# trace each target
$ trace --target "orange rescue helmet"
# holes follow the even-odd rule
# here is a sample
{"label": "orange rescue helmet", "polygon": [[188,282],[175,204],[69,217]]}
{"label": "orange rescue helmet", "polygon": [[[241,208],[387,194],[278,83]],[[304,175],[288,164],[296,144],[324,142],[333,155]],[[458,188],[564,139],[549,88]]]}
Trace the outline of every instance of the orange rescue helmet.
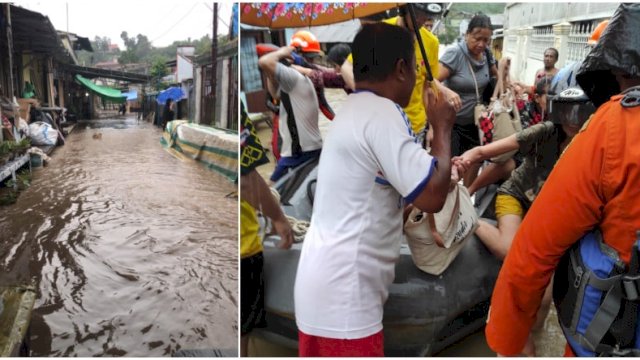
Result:
{"label": "orange rescue helmet", "polygon": [[604,20],[597,25],[590,36],[587,42],[589,45],[593,45],[597,44],[598,41],[602,34],[606,28],[609,22],[609,20]]}
{"label": "orange rescue helmet", "polygon": [[322,52],[320,48],[320,45],[316,37],[310,31],[302,30],[297,32],[292,36],[290,45],[300,49],[303,55],[311,57],[321,56]]}

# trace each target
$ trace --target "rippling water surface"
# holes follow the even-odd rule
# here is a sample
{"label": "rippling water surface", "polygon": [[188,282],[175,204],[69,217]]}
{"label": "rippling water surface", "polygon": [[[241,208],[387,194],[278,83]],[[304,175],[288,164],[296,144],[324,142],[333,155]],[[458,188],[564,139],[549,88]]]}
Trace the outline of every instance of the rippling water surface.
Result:
{"label": "rippling water surface", "polygon": [[[31,325],[31,348],[33,356],[168,356],[181,349],[237,348],[237,277],[238,261],[237,199],[224,197],[237,188],[233,183],[191,161],[180,161],[162,149],[159,140],[162,132],[146,123],[129,119],[96,121],[81,124],[68,136],[66,145],[56,148],[49,166],[34,169],[32,186],[20,195],[17,204],[0,208],[0,285],[35,282],[39,290]],[[101,139],[93,139],[95,133],[102,133]]]}

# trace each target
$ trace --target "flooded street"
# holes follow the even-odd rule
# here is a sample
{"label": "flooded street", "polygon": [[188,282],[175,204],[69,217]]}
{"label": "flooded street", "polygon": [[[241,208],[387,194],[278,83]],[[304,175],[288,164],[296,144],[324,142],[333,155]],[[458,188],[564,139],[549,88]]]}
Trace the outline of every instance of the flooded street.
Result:
{"label": "flooded street", "polygon": [[132,116],[128,119],[96,121],[78,124],[63,146],[56,149],[48,166],[34,169],[32,186],[22,193],[15,205],[0,208],[0,285],[35,283],[39,292],[31,319],[31,356],[169,356],[181,349],[237,349],[238,313],[238,230],[237,199],[224,197],[237,188],[227,179],[191,161],[178,160],[162,148],[160,143],[161,131],[145,122],[138,123]]}
{"label": "flooded street", "polygon": [[[565,339],[559,326],[555,310],[553,306],[544,324],[543,328],[535,333],[537,356],[548,357],[560,357],[564,354]],[[496,354],[488,347],[484,334],[484,327],[478,331],[444,349],[434,356],[453,357],[492,357]],[[254,335],[250,341],[249,353],[251,356],[286,357],[297,356],[297,350],[282,346]],[[346,100],[347,96],[343,90],[335,89],[325,89],[325,94],[334,111],[338,113],[342,103]],[[258,134],[264,147],[270,147],[271,129],[264,123],[260,123]],[[273,170],[275,162],[271,152],[269,152],[270,163],[259,167],[258,170],[263,177],[268,178]],[[331,125],[330,121],[320,113],[319,127],[324,138]]]}

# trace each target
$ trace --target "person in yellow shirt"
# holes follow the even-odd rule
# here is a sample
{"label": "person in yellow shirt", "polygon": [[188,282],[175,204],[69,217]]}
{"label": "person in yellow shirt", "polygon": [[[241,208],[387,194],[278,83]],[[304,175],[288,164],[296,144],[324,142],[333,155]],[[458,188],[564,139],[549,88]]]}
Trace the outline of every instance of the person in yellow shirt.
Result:
{"label": "person in yellow shirt", "polygon": [[[427,62],[425,62],[419,47],[418,41],[414,38],[414,44],[416,63],[416,81],[409,104],[403,109],[407,115],[411,123],[413,132],[419,139],[422,144],[426,135],[427,114],[424,106],[423,95],[423,88],[427,75]],[[427,57],[428,63],[434,79],[438,77],[439,42],[438,38],[423,26],[427,22],[431,23],[442,14],[443,9],[441,4],[437,3],[413,3],[416,19],[416,23],[420,28],[419,30]],[[412,34],[415,34],[413,24],[406,5],[400,7],[400,15],[395,17],[383,20],[384,23],[408,28]],[[353,60],[350,54],[348,58],[344,63],[341,69],[341,73],[348,87],[355,90],[355,84],[353,78]],[[449,97],[457,112],[456,101],[460,98],[452,91]]]}
{"label": "person in yellow shirt", "polygon": [[255,132],[254,128],[242,105],[241,155],[241,215],[240,219],[241,223],[240,253],[241,261],[241,357],[247,356],[249,335],[255,327],[266,327],[264,301],[263,264],[263,247],[259,232],[259,225],[255,209],[260,209],[264,215],[270,218],[277,233],[281,238],[278,248],[289,249],[293,242],[293,232],[287,219],[265,181],[254,168],[268,162],[266,155]]}

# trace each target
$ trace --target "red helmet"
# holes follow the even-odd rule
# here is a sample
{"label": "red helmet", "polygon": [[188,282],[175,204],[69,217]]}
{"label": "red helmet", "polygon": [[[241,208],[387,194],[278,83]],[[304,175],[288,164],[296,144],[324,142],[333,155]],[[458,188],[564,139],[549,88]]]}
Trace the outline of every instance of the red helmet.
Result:
{"label": "red helmet", "polygon": [[300,49],[304,56],[320,56],[322,52],[321,53],[320,45],[316,37],[310,32],[305,30],[302,30],[295,33],[291,39],[290,45]]}
{"label": "red helmet", "polygon": [[606,28],[608,24],[609,20],[604,20],[598,24],[592,33],[587,41],[589,45],[596,45],[600,37]]}

